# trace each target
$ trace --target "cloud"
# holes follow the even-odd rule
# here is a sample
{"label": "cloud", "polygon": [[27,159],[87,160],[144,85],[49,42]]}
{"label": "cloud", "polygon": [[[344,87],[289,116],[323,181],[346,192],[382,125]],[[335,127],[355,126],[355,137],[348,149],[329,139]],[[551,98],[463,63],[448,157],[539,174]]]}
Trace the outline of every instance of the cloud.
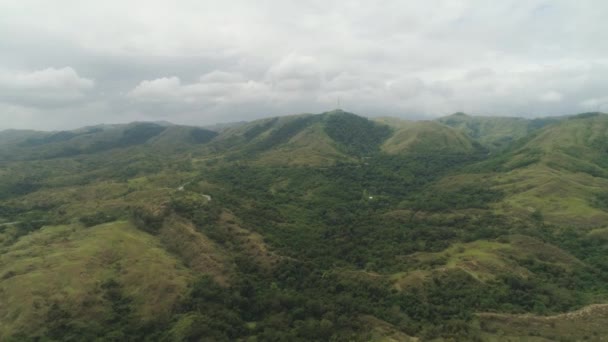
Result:
{"label": "cloud", "polygon": [[51,68],[35,71],[0,71],[0,101],[27,106],[58,106],[67,105],[83,99],[89,90],[93,89],[95,85],[94,81],[86,78],[80,77],[76,71],[70,67],[66,67],[59,69]]}
{"label": "cloud", "polygon": [[84,90],[92,88],[95,84],[92,80],[80,77],[75,70],[69,67],[66,67],[61,69],[49,68],[42,70],[32,72],[10,73],[6,72],[0,75],[0,87],[24,90]]}
{"label": "cloud", "polygon": [[402,98],[410,98],[414,97],[418,95],[425,89],[425,85],[423,81],[418,78],[402,78],[400,79],[388,81],[386,85],[388,90],[389,91]]}
{"label": "cloud", "polygon": [[560,92],[554,91],[549,91],[540,95],[539,100],[542,102],[549,102],[547,103],[554,102],[561,102],[563,98],[563,96]]}
{"label": "cloud", "polygon": [[604,97],[593,98],[585,99],[586,100],[580,102],[580,106],[585,109],[588,110],[595,110],[599,111],[608,109],[608,96],[604,96]]}
{"label": "cloud", "polygon": [[319,63],[313,56],[301,55],[290,53],[279,61],[277,64],[271,66],[267,73],[267,81],[272,83],[273,87],[280,90],[302,92],[319,89],[322,79],[322,74]]}
{"label": "cloud", "polygon": [[360,0],[255,2],[238,0],[228,2],[183,0],[177,3],[139,0],[79,1],[59,0],[49,4],[34,0],[0,2],[0,102],[12,109],[1,118],[6,122],[30,122],[32,128],[49,115],[57,117],[53,128],[66,128],[81,121],[58,114],[57,107],[64,113],[85,113],[89,124],[110,120],[131,120],[162,119],[183,123],[204,124],[302,112],[316,112],[334,108],[339,98],[344,109],[366,115],[391,115],[405,117],[434,117],[458,111],[488,115],[560,115],[574,113],[605,97],[605,80],[608,76],[608,45],[597,43],[608,38],[603,12],[608,11],[608,2],[591,0],[582,4],[564,0],[505,1],[489,4],[472,1],[435,0],[429,3],[388,0],[381,4]]}
{"label": "cloud", "polygon": [[139,102],[167,103],[182,104],[184,109],[203,106],[211,106],[231,102],[235,104],[245,102],[252,100],[262,101],[264,97],[269,95],[265,90],[267,85],[247,79],[243,75],[236,73],[230,73],[216,70],[199,77],[198,81],[186,84],[182,84],[180,78],[175,76],[159,78],[152,80],[145,80],[140,83],[134,88],[128,92],[127,97]]}
{"label": "cloud", "polygon": [[181,82],[178,77],[172,76],[174,77],[165,77],[152,80],[144,80],[131,91],[129,92],[128,96],[140,100],[157,102],[158,101],[166,101],[172,99],[174,99],[180,95],[181,89]]}

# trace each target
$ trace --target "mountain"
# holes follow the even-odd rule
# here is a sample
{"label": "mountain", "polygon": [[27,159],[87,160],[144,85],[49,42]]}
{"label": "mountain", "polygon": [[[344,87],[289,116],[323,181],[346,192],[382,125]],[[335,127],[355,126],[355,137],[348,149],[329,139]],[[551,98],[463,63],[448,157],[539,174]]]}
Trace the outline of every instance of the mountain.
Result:
{"label": "mountain", "polygon": [[559,121],[560,118],[551,118],[529,119],[514,117],[494,117],[472,116],[462,113],[456,113],[449,116],[439,118],[437,121],[448,126],[455,128],[474,139],[482,145],[492,151],[502,150],[514,141],[524,137],[536,130],[554,122]]}
{"label": "mountain", "polygon": [[71,131],[45,132],[29,132],[25,134],[10,131],[0,132],[0,161],[13,160],[34,160],[53,159],[89,155],[114,150],[120,150],[125,148],[147,146],[159,149],[172,150],[206,143],[212,140],[218,133],[205,128],[142,122],[135,122],[130,124],[118,125],[105,125],[93,126]]}
{"label": "mountain", "polygon": [[395,131],[390,138],[386,140],[382,146],[382,151],[391,154],[424,153],[441,153],[456,154],[460,153],[465,154],[479,153],[483,152],[479,145],[474,141],[463,133],[459,131],[432,121],[422,121],[410,122],[397,119],[385,118],[376,120],[394,128]]}
{"label": "mountain", "polygon": [[542,215],[544,219],[553,223],[570,224],[578,226],[593,226],[600,225],[608,219],[604,204],[605,188],[608,184],[606,159],[608,132],[608,115],[600,114],[582,114],[547,126],[518,141],[504,153],[473,167],[475,173],[467,175],[460,175],[451,179],[446,179],[445,183],[457,183],[485,179],[492,188],[506,194],[503,200],[496,204],[497,210],[508,212],[515,216]]}
{"label": "mountain", "polygon": [[[164,341],[457,340],[591,340],[605,333],[608,268],[606,256],[608,202],[607,187],[608,115],[590,113],[539,123],[532,120],[477,118],[460,114],[435,121],[412,122],[390,118],[370,119],[339,110],[329,112],[276,117],[214,129],[154,123],[96,126],[60,132],[0,131],[0,304],[0,340],[160,340]],[[467,130],[473,121],[479,126],[477,133]]]}
{"label": "mountain", "polygon": [[432,122],[409,122],[397,119],[387,119],[371,120],[340,110],[314,115],[307,114],[260,120],[223,131],[216,141],[216,146],[224,146],[241,160],[254,158],[261,165],[306,165],[325,166],[341,162],[347,162],[382,152],[401,155],[427,152],[455,154],[461,153],[468,154],[480,152],[479,146],[462,133],[445,126]]}

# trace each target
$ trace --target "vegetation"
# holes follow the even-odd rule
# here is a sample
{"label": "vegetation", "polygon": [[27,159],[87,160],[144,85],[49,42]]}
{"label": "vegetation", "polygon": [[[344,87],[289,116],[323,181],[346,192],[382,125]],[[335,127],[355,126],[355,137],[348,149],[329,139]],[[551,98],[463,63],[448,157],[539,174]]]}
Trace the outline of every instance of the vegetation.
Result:
{"label": "vegetation", "polygon": [[388,126],[378,124],[365,118],[360,117],[350,113],[339,111],[325,114],[325,130],[329,137],[334,140],[337,144],[349,154],[362,155],[368,155],[379,151],[379,147],[386,138],[388,138],[391,132]]}
{"label": "vegetation", "polygon": [[558,122],[561,118],[541,118],[528,120],[528,119],[513,117],[486,117],[470,116],[464,113],[457,113],[437,120],[441,123],[454,128],[466,134],[492,151],[500,151],[505,149],[518,140],[548,125]]}
{"label": "vegetation", "polygon": [[[140,123],[47,134],[29,133],[0,140],[0,243],[0,339],[11,341],[62,340],[171,341],[363,341],[389,339],[498,340],[502,338],[591,339],[604,335],[608,313],[602,305],[608,297],[607,223],[606,166],[603,161],[608,120],[604,115],[590,115],[553,123],[512,120],[531,134],[497,148],[478,146],[496,138],[497,126],[480,123],[474,137],[439,123],[414,124],[383,120],[379,123],[342,111],[265,120],[216,132],[195,128]],[[67,149],[78,153],[56,154]]]}

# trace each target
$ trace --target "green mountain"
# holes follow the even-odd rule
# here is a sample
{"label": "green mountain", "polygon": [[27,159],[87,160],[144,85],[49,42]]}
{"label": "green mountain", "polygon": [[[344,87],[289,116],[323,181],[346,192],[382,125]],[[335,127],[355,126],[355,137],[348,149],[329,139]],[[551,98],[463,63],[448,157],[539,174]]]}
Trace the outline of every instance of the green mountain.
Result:
{"label": "green mountain", "polygon": [[382,146],[382,151],[390,154],[427,153],[468,154],[483,153],[481,146],[463,133],[459,131],[432,121],[420,121],[412,122],[389,118],[383,118],[377,120],[394,128],[394,133],[390,138],[386,140]]}
{"label": "green mountain", "polygon": [[551,118],[529,119],[514,117],[494,117],[472,116],[462,113],[456,113],[436,120],[443,124],[457,129],[492,151],[502,150],[507,147],[514,141],[524,137],[532,132],[549,124],[559,121],[560,118]]}
{"label": "green mountain", "polygon": [[61,132],[0,131],[0,340],[15,341],[151,340],[170,341],[267,341],[572,340],[597,339],[604,335],[608,294],[608,262],[605,257],[608,238],[608,163],[608,115],[586,114],[556,120],[492,119],[455,115],[435,121],[412,122],[388,118],[372,120],[339,110],[318,114],[302,114],[208,128],[152,123],[96,126]]}
{"label": "green mountain", "polygon": [[214,145],[226,148],[234,159],[247,160],[254,160],[261,165],[267,165],[312,166],[332,165],[338,162],[351,161],[356,158],[372,154],[378,152],[381,144],[391,134],[391,130],[388,126],[376,123],[360,116],[338,110],[317,115],[307,114],[260,120],[222,132]]}
{"label": "green mountain", "polygon": [[608,115],[600,114],[582,114],[545,127],[516,142],[502,154],[469,168],[474,172],[468,174],[464,173],[442,181],[446,184],[451,184],[477,182],[480,178],[484,179],[491,188],[504,193],[506,197],[494,205],[496,210],[515,216],[542,215],[544,219],[552,223],[570,224],[578,226],[594,226],[603,224],[608,218],[604,204],[605,188],[608,184],[608,165],[606,161],[608,126]]}

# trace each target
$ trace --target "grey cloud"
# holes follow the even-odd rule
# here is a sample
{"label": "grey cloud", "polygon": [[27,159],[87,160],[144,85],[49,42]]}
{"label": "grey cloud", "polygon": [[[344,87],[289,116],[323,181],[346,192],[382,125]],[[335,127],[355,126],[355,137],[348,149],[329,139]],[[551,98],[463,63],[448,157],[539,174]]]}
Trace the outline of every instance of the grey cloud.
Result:
{"label": "grey cloud", "polygon": [[539,98],[541,102],[561,102],[563,98],[563,94],[559,92],[551,90],[540,95]]}
{"label": "grey cloud", "polygon": [[0,71],[0,100],[10,103],[43,107],[46,106],[63,106],[82,101],[86,96],[88,91],[94,87],[95,83],[93,80],[79,76],[77,72],[70,67],[59,68],[48,68],[43,70],[31,71]]}
{"label": "grey cloud", "polygon": [[560,115],[598,108],[606,110],[605,80],[608,76],[608,44],[598,43],[608,39],[607,24],[602,16],[608,9],[608,3],[598,0],[581,2],[536,0],[492,2],[437,0],[429,3],[394,1],[378,3],[366,1],[282,1],[252,2],[247,0],[158,2],[142,1],[56,1],[52,3],[26,0],[0,3],[0,129],[16,126],[52,129],[72,127],[88,123],[156,119],[195,124],[252,119],[264,116],[327,110],[336,106],[338,98],[345,109],[367,115],[391,115],[409,118],[433,117],[459,111],[488,115]]}

